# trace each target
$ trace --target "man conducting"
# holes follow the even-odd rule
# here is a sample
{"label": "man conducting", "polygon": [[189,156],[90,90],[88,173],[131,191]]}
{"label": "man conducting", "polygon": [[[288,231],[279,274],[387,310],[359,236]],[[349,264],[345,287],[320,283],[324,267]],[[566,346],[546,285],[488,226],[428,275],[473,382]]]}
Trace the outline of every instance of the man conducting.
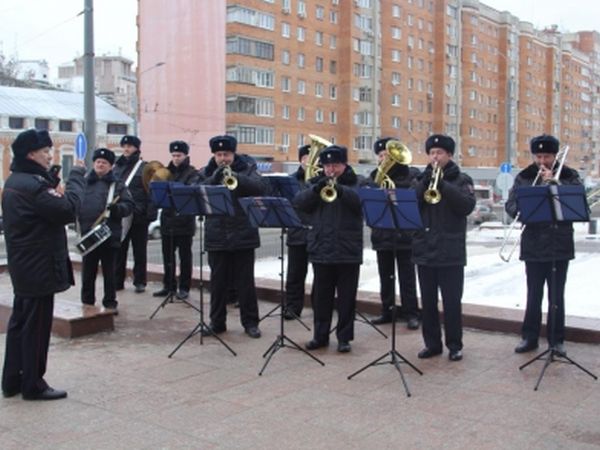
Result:
{"label": "man conducting", "polygon": [[25,400],[52,400],[66,398],[67,392],[50,388],[44,379],[53,314],[54,294],[64,291],[74,284],[72,268],[67,247],[65,225],[74,222],[83,197],[84,171],[83,162],[77,161],[71,171],[65,188],[55,186],[55,180],[48,172],[52,159],[51,149],[52,143],[47,131],[30,129],[19,134],[12,144],[14,158],[11,167],[12,174],[7,178],[2,195],[3,221],[9,271],[14,293],[13,311],[8,324],[6,340],[6,348],[2,381],[2,389],[4,397],[11,397],[21,393]]}

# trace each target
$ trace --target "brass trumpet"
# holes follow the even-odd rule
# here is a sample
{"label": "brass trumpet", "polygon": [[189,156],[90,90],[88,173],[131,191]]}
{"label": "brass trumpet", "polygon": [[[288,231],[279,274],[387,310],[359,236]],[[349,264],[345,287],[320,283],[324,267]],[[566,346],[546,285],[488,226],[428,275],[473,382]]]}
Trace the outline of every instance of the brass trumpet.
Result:
{"label": "brass trumpet", "polygon": [[238,181],[236,177],[234,176],[231,168],[229,165],[225,165],[223,169],[223,172],[222,185],[226,187],[230,190],[234,190],[236,189],[238,185]]}
{"label": "brass trumpet", "polygon": [[432,177],[428,189],[424,193],[424,199],[427,203],[432,204],[436,204],[440,202],[442,197],[440,192],[438,188],[438,184],[440,179],[442,175],[442,170],[438,163],[436,162],[434,163]]}
{"label": "brass trumpet", "polygon": [[336,185],[336,179],[331,177],[328,181],[327,185],[322,188],[320,192],[320,198],[327,203],[331,203],[337,199],[337,191],[335,187]]}

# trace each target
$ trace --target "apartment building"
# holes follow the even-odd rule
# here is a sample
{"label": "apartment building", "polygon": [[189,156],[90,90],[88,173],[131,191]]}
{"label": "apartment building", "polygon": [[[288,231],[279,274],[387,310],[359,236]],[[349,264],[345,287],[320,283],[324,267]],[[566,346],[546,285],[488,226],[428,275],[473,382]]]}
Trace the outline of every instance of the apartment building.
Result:
{"label": "apartment building", "polygon": [[[352,162],[373,162],[372,143],[380,136],[396,136],[412,150],[416,165],[426,163],[423,144],[429,134],[439,132],[452,134],[458,143],[456,157],[464,167],[488,167],[492,173],[505,160],[522,167],[530,161],[529,140],[538,133],[553,133],[572,148],[568,162],[576,167],[597,161],[594,137],[600,137],[599,40],[596,31],[562,35],[554,29],[538,30],[506,11],[500,12],[476,0],[225,0],[211,2],[213,18],[208,29],[194,26],[195,39],[203,32],[224,36],[223,54],[213,55],[216,62],[224,61],[225,79],[219,79],[212,70],[203,72],[195,81],[223,95],[223,129],[214,129],[214,133],[227,132],[237,136],[241,151],[283,166],[296,164],[296,147],[309,142],[311,134],[348,146]],[[143,30],[147,21],[157,21],[153,16],[176,10],[185,22],[177,28],[177,45],[188,45],[191,25],[202,23],[209,12],[191,6],[183,15],[181,9],[163,1],[162,10],[140,5],[140,62],[160,37],[176,33],[163,28],[156,38]],[[167,74],[182,62],[166,60],[165,70]],[[145,128],[142,120],[142,133],[152,133],[155,127]],[[139,96],[154,95],[142,88]],[[168,97],[156,102],[168,106]],[[183,87],[166,84],[165,90]],[[209,136],[210,130],[203,127],[202,133]]]}

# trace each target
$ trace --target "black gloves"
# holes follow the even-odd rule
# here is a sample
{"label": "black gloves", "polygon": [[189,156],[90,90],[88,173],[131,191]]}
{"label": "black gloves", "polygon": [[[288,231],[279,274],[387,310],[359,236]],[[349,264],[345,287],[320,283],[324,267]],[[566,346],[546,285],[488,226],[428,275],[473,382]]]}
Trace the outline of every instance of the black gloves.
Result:
{"label": "black gloves", "polygon": [[108,211],[110,212],[110,216],[114,218],[120,218],[120,210],[119,205],[115,203],[111,203],[108,207]]}
{"label": "black gloves", "polygon": [[214,182],[214,184],[220,184],[222,180],[223,176],[223,173],[225,166],[219,166],[215,171],[212,177]]}

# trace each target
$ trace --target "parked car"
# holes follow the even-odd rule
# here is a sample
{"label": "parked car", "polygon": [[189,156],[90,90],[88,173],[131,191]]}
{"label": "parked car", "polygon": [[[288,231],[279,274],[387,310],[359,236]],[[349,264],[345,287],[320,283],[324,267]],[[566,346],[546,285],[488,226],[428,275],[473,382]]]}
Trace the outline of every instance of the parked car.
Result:
{"label": "parked car", "polygon": [[475,208],[469,216],[468,220],[474,224],[478,225],[484,222],[497,220],[497,216],[489,204],[477,203]]}

